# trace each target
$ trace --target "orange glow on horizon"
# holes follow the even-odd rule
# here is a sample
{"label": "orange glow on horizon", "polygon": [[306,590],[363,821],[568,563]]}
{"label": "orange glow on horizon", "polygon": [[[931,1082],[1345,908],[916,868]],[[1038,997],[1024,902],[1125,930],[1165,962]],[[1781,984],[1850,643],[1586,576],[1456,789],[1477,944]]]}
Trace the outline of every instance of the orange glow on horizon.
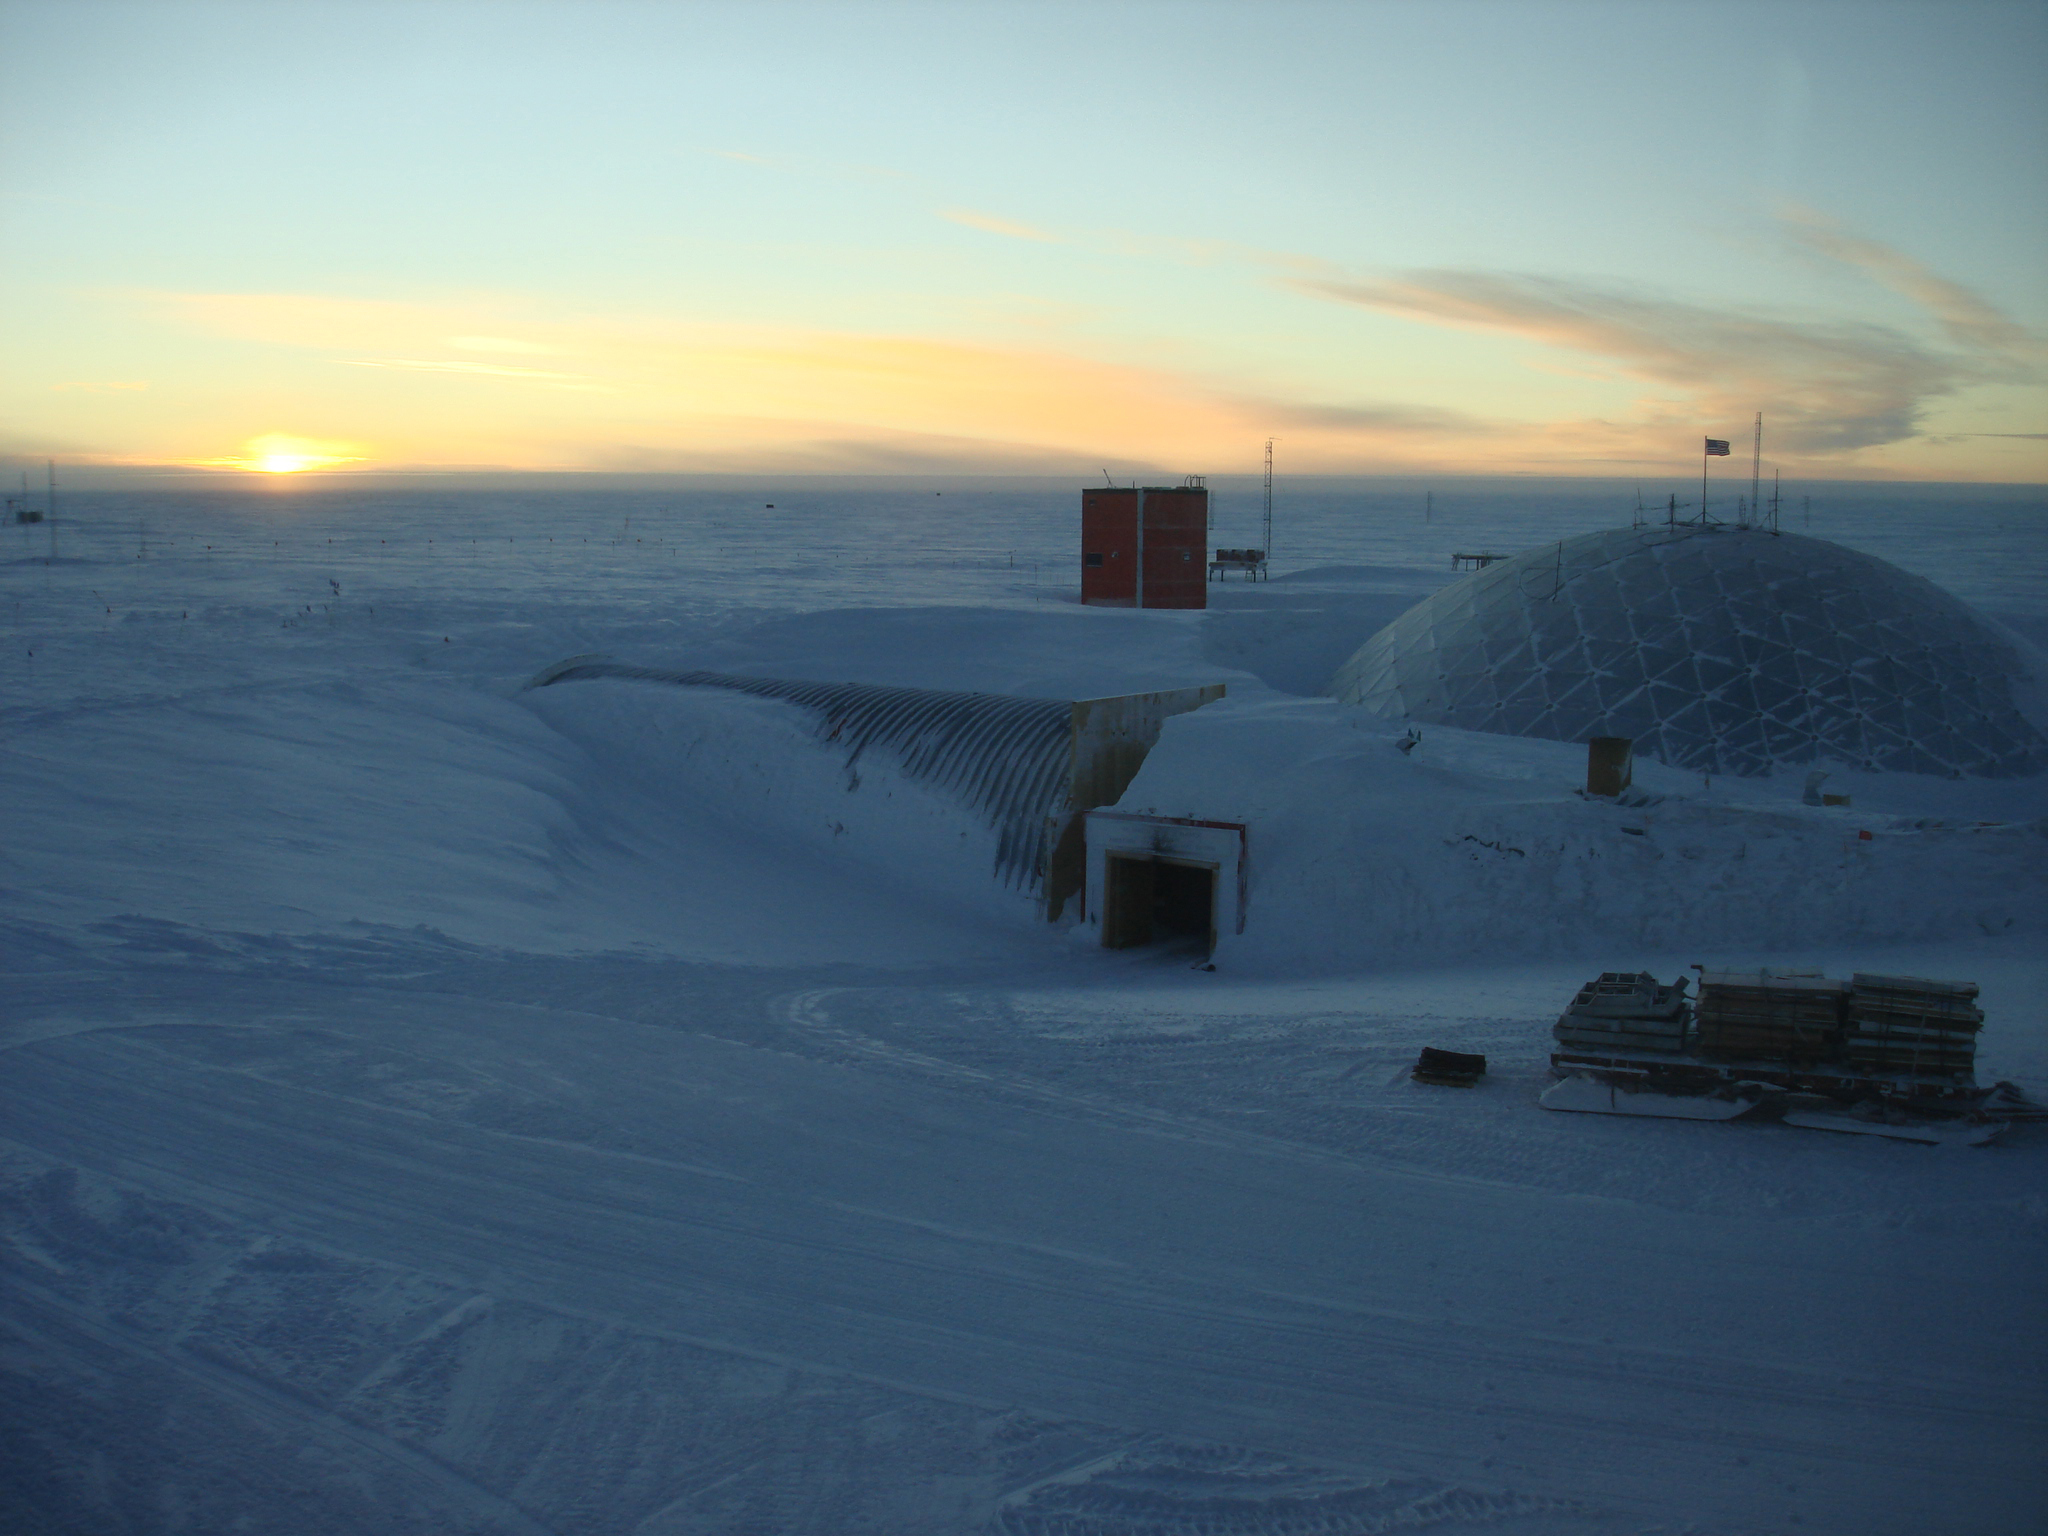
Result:
{"label": "orange glow on horizon", "polygon": [[233,468],[266,475],[288,475],[361,461],[361,455],[341,451],[353,445],[271,433],[244,442],[242,454],[198,461],[208,467]]}

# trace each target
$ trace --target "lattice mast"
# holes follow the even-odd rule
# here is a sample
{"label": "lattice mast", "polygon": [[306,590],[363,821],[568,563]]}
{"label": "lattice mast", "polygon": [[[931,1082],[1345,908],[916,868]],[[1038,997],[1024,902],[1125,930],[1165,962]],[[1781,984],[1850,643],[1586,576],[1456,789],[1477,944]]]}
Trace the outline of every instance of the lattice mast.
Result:
{"label": "lattice mast", "polygon": [[1266,560],[1270,563],[1272,547],[1273,497],[1273,452],[1274,440],[1270,438],[1265,441],[1264,456],[1262,549]]}
{"label": "lattice mast", "polygon": [[1760,410],[1756,414],[1754,426],[1752,468],[1752,490],[1749,502],[1749,516],[1751,521],[1760,525],[1762,521],[1759,508],[1760,472],[1760,459],[1763,415]]}

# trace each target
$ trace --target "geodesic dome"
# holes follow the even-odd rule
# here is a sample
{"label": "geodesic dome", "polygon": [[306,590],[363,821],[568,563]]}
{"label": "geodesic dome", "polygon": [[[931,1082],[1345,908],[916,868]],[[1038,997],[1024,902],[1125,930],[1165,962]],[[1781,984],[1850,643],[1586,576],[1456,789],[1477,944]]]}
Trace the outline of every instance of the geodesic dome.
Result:
{"label": "geodesic dome", "polygon": [[1609,530],[1549,544],[1476,572],[1438,592],[1375,635],[1335,674],[1332,693],[1384,716],[1553,740],[1632,737],[1638,752],[1675,766],[1711,773],[1762,775],[1781,765],[1824,761],[1862,769],[1992,777],[2029,775],[2048,767],[2048,743],[2014,704],[2014,683],[2023,671],[2018,653],[1948,592],[1876,558],[1818,539],[1757,529],[1693,526]]}

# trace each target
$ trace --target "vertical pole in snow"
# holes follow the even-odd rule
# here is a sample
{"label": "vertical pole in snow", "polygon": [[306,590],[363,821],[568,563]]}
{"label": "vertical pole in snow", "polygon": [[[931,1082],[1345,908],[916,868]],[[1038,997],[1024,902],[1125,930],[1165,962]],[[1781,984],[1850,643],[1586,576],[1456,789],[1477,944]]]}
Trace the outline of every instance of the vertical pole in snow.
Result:
{"label": "vertical pole in snow", "polygon": [[1273,486],[1273,439],[1268,438],[1265,445],[1264,470],[1262,554],[1269,566],[1272,549]]}
{"label": "vertical pole in snow", "polygon": [[1760,455],[1762,424],[1762,414],[1759,410],[1755,418],[1753,445],[1752,480],[1752,491],[1749,504],[1751,520],[1760,524],[1761,520],[1759,512],[1760,466]]}
{"label": "vertical pole in snow", "polygon": [[54,472],[54,460],[46,461],[47,487],[47,516],[49,524],[50,542],[50,559],[56,558],[58,549],[56,482]]}

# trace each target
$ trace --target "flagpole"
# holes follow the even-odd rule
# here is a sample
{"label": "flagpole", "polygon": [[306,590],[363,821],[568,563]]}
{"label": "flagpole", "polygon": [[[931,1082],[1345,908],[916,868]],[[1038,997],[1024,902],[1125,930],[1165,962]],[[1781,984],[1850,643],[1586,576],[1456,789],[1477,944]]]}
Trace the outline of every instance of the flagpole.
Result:
{"label": "flagpole", "polygon": [[1709,452],[1706,445],[1708,440],[1703,437],[1702,474],[1702,489],[1699,513],[1699,524],[1703,529],[1707,524],[1707,497]]}

